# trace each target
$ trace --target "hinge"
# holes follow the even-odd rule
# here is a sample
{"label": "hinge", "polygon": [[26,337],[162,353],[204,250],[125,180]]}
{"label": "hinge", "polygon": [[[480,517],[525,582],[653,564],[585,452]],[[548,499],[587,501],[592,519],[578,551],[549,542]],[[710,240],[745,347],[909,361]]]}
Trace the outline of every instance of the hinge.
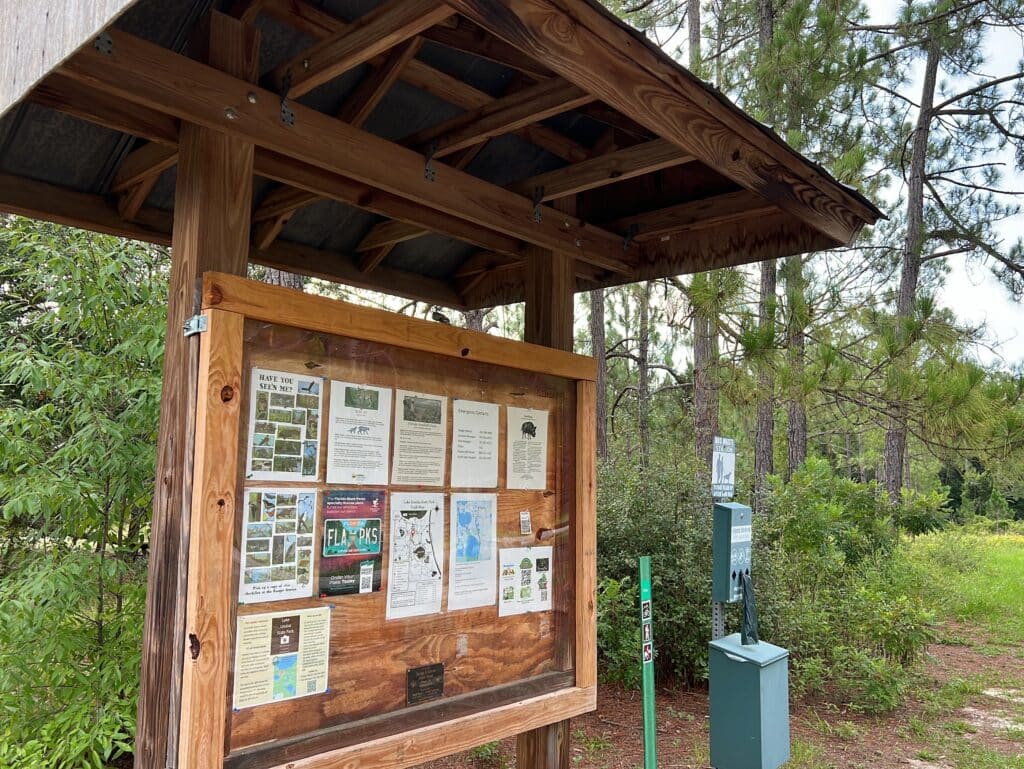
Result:
{"label": "hinge", "polygon": [[94,40],[93,47],[101,53],[108,55],[112,54],[113,48],[113,41],[108,32],[101,32]]}
{"label": "hinge", "polygon": [[204,315],[194,315],[187,319],[183,325],[183,336],[188,337],[207,331],[208,327],[208,318]]}
{"label": "hinge", "polygon": [[623,243],[623,250],[628,251],[632,245],[634,240],[639,232],[639,227],[637,223],[631,223],[629,226],[625,235]]}
{"label": "hinge", "polygon": [[436,170],[432,164],[433,157],[437,150],[437,146],[436,142],[430,142],[426,150],[425,159],[424,178],[428,181],[432,182],[436,180]]}
{"label": "hinge", "polygon": [[539,186],[534,188],[532,197],[533,211],[532,210],[533,220],[537,223],[542,223],[542,213],[541,204],[544,198],[544,186]]}
{"label": "hinge", "polygon": [[288,104],[287,96],[291,88],[292,76],[289,71],[284,77],[282,82],[280,96],[280,118],[282,122],[289,126],[294,126],[295,120],[295,116],[293,111]]}

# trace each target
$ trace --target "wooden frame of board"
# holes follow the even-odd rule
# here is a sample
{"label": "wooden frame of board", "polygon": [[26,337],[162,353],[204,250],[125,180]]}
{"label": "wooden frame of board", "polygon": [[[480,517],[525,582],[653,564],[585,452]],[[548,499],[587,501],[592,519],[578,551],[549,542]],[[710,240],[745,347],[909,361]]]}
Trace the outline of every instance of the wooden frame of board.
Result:
{"label": "wooden frame of board", "polygon": [[[201,308],[208,328],[201,334],[191,526],[192,535],[188,561],[179,751],[181,769],[254,769],[287,765],[295,769],[345,765],[407,767],[588,712],[596,708],[596,660],[595,387],[596,367],[592,359],[548,348],[500,339],[486,334],[369,309],[219,273],[203,275]],[[573,392],[572,435],[567,436],[571,490],[571,523],[565,542],[572,556],[570,623],[571,668],[495,689],[502,697],[487,689],[439,701],[442,710],[401,709],[274,740],[232,745],[229,683],[233,666],[232,645],[238,606],[236,549],[237,511],[245,483],[240,472],[240,431],[245,430],[245,329],[252,321],[393,348],[403,355],[439,356],[455,369],[481,364],[508,370],[510,377],[526,374],[562,379]],[[317,707],[316,698],[294,699],[294,708]]]}

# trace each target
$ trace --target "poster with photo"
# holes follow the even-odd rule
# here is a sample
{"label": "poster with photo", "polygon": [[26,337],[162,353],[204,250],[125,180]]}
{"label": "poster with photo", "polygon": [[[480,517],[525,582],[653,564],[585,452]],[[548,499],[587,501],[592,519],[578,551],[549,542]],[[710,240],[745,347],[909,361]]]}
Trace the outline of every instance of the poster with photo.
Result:
{"label": "poster with photo", "polygon": [[318,479],[320,420],[322,408],[322,379],[293,373],[253,368],[251,377],[249,438],[247,451],[246,478],[253,480],[286,481],[309,481]]}
{"label": "poster with photo", "polygon": [[501,617],[537,611],[546,611],[552,609],[552,573],[553,548],[549,546],[543,547],[509,548],[500,549],[499,566],[499,613]]}
{"label": "poster with photo", "polygon": [[382,582],[382,553],[384,538],[383,520],[385,511],[385,493],[381,491],[355,490],[330,490],[325,492],[322,515],[323,532],[318,594],[322,597],[379,592]]}
{"label": "poster with photo", "polygon": [[254,603],[312,596],[313,545],[316,528],[316,489],[262,488],[245,490],[246,506],[242,532],[239,602]]}
{"label": "poster with photo", "polygon": [[331,386],[328,440],[327,482],[334,484],[363,485],[387,485],[391,429],[392,389],[332,380]]}
{"label": "poster with photo", "polygon": [[330,624],[330,606],[310,609],[237,616],[233,703],[234,708],[239,709],[327,692]]}
{"label": "poster with photo", "polygon": [[394,426],[394,456],[391,483],[405,485],[440,486],[444,484],[447,429],[447,397],[397,390]]}

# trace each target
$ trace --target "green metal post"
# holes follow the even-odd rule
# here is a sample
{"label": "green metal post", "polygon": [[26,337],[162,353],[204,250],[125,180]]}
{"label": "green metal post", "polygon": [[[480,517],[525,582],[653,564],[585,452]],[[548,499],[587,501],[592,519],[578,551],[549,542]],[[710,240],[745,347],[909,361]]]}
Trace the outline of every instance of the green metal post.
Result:
{"label": "green metal post", "polygon": [[653,623],[651,579],[651,558],[643,555],[640,559],[640,606],[641,610],[643,713],[644,737],[644,769],[657,769],[656,751],[656,712],[655,708]]}

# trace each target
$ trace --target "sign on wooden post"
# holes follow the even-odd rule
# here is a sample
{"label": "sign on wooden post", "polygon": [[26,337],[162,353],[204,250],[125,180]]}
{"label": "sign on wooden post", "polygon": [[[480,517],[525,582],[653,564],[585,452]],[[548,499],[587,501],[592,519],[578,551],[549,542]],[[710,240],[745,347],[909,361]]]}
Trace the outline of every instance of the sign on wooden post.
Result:
{"label": "sign on wooden post", "polygon": [[594,442],[595,366],[589,358],[345,304],[220,274],[204,278],[203,307],[209,322],[201,342],[202,355],[184,672],[180,765],[183,769],[275,767],[300,761],[304,769],[348,762],[409,766],[591,711],[596,703]]}

